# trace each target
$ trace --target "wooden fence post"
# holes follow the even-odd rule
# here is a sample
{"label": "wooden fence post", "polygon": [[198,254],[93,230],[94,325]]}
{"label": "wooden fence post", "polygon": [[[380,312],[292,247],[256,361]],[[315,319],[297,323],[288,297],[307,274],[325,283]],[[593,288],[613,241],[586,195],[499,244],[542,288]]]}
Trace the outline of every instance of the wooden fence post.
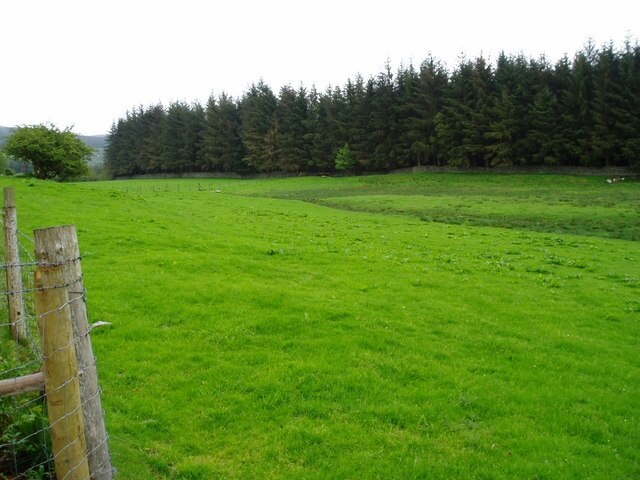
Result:
{"label": "wooden fence post", "polygon": [[89,478],[89,473],[85,442],[81,399],[75,350],[73,346],[73,333],[67,288],[59,288],[62,281],[59,267],[41,267],[36,270],[34,278],[36,312],[38,316],[39,329],[41,338],[47,407],[50,424],[55,470],[58,479],[83,480]]}
{"label": "wooden fence post", "polygon": [[27,339],[26,333],[25,314],[19,250],[17,222],[17,217],[14,199],[14,192],[12,187],[4,187],[3,192],[4,198],[3,217],[6,260],[7,266],[6,271],[8,307],[10,325],[12,336],[18,342],[25,343]]}
{"label": "wooden fence post", "polygon": [[79,372],[81,402],[84,416],[84,434],[88,454],[89,466],[92,480],[112,480],[114,472],[111,463],[97,374],[95,359],[92,348],[86,306],[84,299],[85,291],[83,284],[79,250],[75,226],[61,226],[34,231],[36,258],[39,263],[58,265],[62,285],[68,285],[69,304],[74,338],[74,343]]}

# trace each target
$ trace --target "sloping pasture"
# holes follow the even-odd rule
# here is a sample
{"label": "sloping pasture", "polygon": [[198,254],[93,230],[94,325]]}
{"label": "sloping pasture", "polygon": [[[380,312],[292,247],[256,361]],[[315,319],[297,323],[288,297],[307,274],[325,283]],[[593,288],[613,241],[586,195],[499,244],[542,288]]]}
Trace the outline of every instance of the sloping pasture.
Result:
{"label": "sloping pasture", "polygon": [[640,183],[607,184],[601,177],[443,174],[263,180],[158,180],[65,184],[3,178],[1,184],[15,186],[21,231],[70,222],[78,227],[91,320],[113,322],[93,335],[113,457],[122,479],[272,478],[276,479],[385,478],[637,478],[640,474],[640,256],[638,247]]}

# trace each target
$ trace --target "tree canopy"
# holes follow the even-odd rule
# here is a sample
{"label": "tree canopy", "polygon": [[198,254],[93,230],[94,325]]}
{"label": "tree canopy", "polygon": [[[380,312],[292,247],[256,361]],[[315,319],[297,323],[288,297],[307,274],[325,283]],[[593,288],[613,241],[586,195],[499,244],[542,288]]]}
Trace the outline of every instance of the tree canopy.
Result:
{"label": "tree canopy", "polygon": [[82,142],[70,129],[60,130],[55,126],[42,124],[19,127],[6,141],[4,147],[5,152],[20,161],[31,163],[33,167],[33,172],[36,177],[42,179],[53,179],[66,180],[76,178],[88,173],[87,162],[93,151]]}
{"label": "tree canopy", "polygon": [[365,173],[426,165],[482,168],[545,165],[600,167],[613,166],[640,168],[640,45],[628,42],[617,50],[611,43],[596,49],[591,42],[571,58],[566,56],[553,65],[545,59],[502,54],[495,60],[462,58],[457,66],[449,71],[433,56],[416,66],[410,64],[393,71],[388,63],[380,74],[365,80],[359,75],[342,86],[321,91],[284,85],[276,94],[263,80],[253,85],[237,100],[224,94],[210,98],[206,105],[175,103],[166,108],[160,105],[134,110],[114,124],[109,135],[106,156],[107,166],[113,176],[147,173],[212,172],[258,173],[263,172],[330,173],[343,167],[342,162],[335,162],[339,150],[347,143],[354,160],[353,169]]}

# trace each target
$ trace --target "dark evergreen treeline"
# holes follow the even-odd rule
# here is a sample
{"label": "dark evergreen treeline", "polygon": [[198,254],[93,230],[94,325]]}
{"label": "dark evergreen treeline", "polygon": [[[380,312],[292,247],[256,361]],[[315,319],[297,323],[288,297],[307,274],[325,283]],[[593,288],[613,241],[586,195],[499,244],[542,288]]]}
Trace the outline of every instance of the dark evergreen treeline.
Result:
{"label": "dark evergreen treeline", "polygon": [[262,81],[252,86],[239,100],[223,94],[209,99],[206,105],[178,103],[137,108],[113,125],[108,140],[105,163],[113,176],[165,172],[332,172],[337,151],[348,144],[356,171],[380,171],[422,165],[477,167],[540,165],[611,166],[640,166],[640,46],[627,42],[621,50],[609,44],[597,49],[590,43],[571,59],[565,57],[553,65],[544,60],[501,54],[494,65],[481,58],[462,61],[449,73],[437,59],[429,58],[418,67],[402,67],[394,74],[388,66],[382,73],[365,81],[360,75],[343,86],[322,92],[284,86],[277,95]]}

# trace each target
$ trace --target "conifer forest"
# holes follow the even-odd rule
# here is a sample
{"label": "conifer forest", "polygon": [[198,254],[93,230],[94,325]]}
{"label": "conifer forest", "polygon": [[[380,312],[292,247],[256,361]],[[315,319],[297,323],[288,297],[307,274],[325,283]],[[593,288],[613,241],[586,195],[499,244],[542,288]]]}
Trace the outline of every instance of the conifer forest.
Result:
{"label": "conifer forest", "polygon": [[636,168],[640,167],[640,46],[627,41],[620,49],[610,43],[598,48],[590,42],[572,57],[566,56],[552,64],[547,59],[503,54],[493,61],[461,58],[453,69],[446,68],[437,58],[429,57],[418,66],[406,65],[394,70],[388,63],[380,74],[366,79],[359,75],[342,86],[319,91],[312,87],[284,85],[277,94],[262,80],[250,86],[239,99],[223,93],[211,96],[205,104],[180,102],[137,107],[113,124],[107,141],[106,164],[113,177],[151,173],[213,172],[247,174],[277,172],[294,173],[329,173],[342,169],[357,173],[378,172],[417,166],[447,166],[463,168],[485,168],[553,165],[595,167],[615,166]]}

